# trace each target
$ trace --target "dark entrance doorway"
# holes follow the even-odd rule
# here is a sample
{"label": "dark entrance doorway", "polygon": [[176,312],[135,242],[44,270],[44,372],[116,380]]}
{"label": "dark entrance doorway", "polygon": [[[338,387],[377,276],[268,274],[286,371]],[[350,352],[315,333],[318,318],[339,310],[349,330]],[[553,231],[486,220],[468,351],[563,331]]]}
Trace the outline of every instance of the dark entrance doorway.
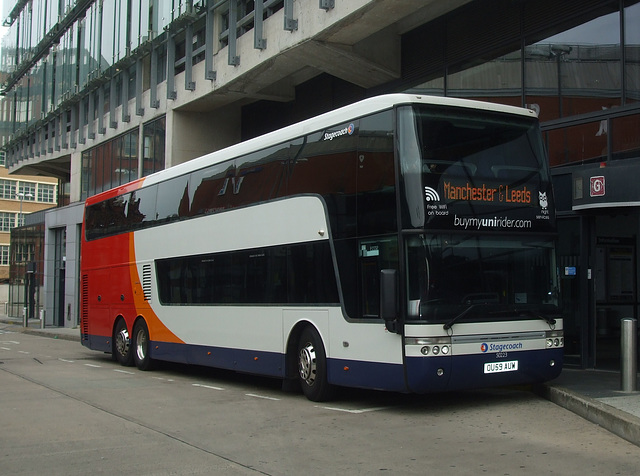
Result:
{"label": "dark entrance doorway", "polygon": [[620,366],[620,321],[624,318],[637,318],[637,243],[638,217],[637,213],[625,213],[616,215],[600,216],[596,217],[596,232],[593,263],[594,268],[595,318],[595,368],[617,370]]}
{"label": "dark entrance doorway", "polygon": [[55,244],[54,267],[55,272],[54,279],[54,307],[53,326],[64,327],[64,317],[65,313],[64,309],[65,297],[65,279],[66,257],[66,228],[55,229]]}

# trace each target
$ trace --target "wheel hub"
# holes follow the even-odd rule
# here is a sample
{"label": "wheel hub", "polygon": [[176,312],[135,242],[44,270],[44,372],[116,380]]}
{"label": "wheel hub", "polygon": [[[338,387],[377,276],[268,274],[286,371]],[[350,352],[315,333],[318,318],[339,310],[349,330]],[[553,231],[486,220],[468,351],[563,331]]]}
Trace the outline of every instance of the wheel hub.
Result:
{"label": "wheel hub", "polygon": [[116,335],[116,342],[115,340],[116,349],[120,355],[126,356],[128,352],[130,345],[130,337],[128,332],[126,328],[122,328]]}
{"label": "wheel hub", "polygon": [[299,373],[301,378],[309,385],[311,385],[315,382],[317,370],[316,361],[316,355],[314,347],[311,343],[307,343],[299,352]]}
{"label": "wheel hub", "polygon": [[141,329],[136,336],[136,344],[135,348],[138,359],[142,361],[145,357],[146,353],[147,340],[146,333]]}

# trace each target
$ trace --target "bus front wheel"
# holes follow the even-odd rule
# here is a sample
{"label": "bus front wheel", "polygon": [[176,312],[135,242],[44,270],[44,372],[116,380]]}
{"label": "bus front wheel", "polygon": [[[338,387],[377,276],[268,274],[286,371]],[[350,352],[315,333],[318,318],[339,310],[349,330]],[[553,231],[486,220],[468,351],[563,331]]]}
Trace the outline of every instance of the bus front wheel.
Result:
{"label": "bus front wheel", "polygon": [[125,322],[124,319],[119,319],[114,332],[113,345],[113,352],[115,355],[117,361],[124,366],[131,366],[133,363],[133,358],[131,348],[131,342],[130,335]]}
{"label": "bus front wheel", "polygon": [[149,347],[150,343],[148,327],[146,323],[143,319],[139,319],[134,326],[133,337],[133,357],[135,364],[138,369],[144,371],[153,369],[154,360],[149,357]]}
{"label": "bus front wheel", "polygon": [[317,331],[313,327],[309,326],[302,331],[298,346],[298,368],[299,376],[303,392],[308,399],[312,401],[323,401],[329,399],[333,393],[333,386],[328,383],[326,354],[320,337]]}

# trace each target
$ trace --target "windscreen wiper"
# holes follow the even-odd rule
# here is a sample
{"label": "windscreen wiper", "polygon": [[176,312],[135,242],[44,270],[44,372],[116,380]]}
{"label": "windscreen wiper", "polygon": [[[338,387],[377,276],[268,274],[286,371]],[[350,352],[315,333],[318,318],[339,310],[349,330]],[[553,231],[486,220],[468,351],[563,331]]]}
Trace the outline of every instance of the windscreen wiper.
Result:
{"label": "windscreen wiper", "polygon": [[443,325],[443,330],[448,330],[452,327],[455,322],[464,317],[468,314],[478,306],[477,304],[472,304],[465,309],[460,313],[448,321],[448,322]]}
{"label": "windscreen wiper", "polygon": [[527,314],[534,317],[544,320],[550,327],[554,326],[556,323],[556,319],[552,318],[554,317],[547,316],[539,312],[537,312],[533,310],[519,310],[518,312],[521,314]]}

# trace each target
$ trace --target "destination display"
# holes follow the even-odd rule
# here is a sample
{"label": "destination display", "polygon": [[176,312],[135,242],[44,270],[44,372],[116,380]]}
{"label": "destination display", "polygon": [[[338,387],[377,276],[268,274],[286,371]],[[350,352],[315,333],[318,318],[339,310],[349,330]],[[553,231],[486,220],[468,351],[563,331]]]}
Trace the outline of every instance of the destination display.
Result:
{"label": "destination display", "polygon": [[[538,231],[552,230],[555,225],[550,184],[540,181],[538,175],[524,183],[512,182],[508,183],[486,180],[477,183],[467,180],[443,179],[431,186],[424,185],[425,226],[429,228],[434,227],[448,229],[480,230],[503,229]],[[434,183],[431,177],[425,177],[425,183]]]}

